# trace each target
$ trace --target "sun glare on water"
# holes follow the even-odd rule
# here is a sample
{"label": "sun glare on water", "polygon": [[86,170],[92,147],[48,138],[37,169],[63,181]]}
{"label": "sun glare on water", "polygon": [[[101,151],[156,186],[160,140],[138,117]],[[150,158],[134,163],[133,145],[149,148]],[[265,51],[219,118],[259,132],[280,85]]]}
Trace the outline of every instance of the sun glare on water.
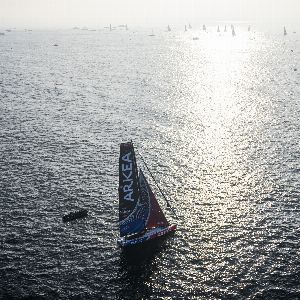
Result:
{"label": "sun glare on water", "polygon": [[[254,107],[249,96],[253,78],[251,61],[256,54],[257,45],[249,33],[240,29],[237,36],[232,37],[231,32],[209,33],[199,32],[199,40],[194,40],[185,36],[184,53],[181,63],[181,69],[185,77],[185,84],[183,88],[184,95],[177,104],[183,119],[182,131],[180,136],[189,141],[186,146],[190,155],[187,162],[190,175],[185,176],[189,192],[187,204],[189,208],[193,207],[198,211],[200,203],[203,211],[203,204],[214,205],[202,217],[218,221],[218,226],[241,214],[246,209],[243,203],[238,209],[232,200],[240,191],[237,183],[247,172],[248,165],[236,150],[248,146],[251,142],[248,136],[243,136],[242,132],[247,131],[247,122],[252,119],[255,112]],[[192,217],[199,212],[188,209],[188,221],[193,227],[193,231],[197,227],[198,220]],[[223,212],[230,208],[230,213]],[[203,231],[203,222],[201,230]]]}

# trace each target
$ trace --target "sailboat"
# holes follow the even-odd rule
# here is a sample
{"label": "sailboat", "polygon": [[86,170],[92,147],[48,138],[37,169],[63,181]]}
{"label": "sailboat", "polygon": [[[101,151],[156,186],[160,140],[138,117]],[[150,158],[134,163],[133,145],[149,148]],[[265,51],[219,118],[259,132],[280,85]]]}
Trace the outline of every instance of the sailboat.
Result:
{"label": "sailboat", "polygon": [[231,26],[232,30],[232,36],[235,36],[236,35],[235,30],[233,25]]}
{"label": "sailboat", "polygon": [[152,28],[151,34],[147,35],[150,36],[152,36],[150,37],[155,36],[153,29]]}
{"label": "sailboat", "polygon": [[207,25],[203,24],[203,31],[206,31],[206,26]]}
{"label": "sailboat", "polygon": [[284,27],[284,35],[287,35],[287,32],[285,26]]}
{"label": "sailboat", "polygon": [[167,31],[170,32],[171,30],[170,26],[168,25],[167,27]]}
{"label": "sailboat", "polygon": [[144,243],[147,241],[152,240],[165,235],[176,230],[176,225],[168,222],[142,170],[137,167],[135,152],[132,142],[120,143],[119,172],[119,221],[120,237],[117,241],[121,247],[125,247]]}

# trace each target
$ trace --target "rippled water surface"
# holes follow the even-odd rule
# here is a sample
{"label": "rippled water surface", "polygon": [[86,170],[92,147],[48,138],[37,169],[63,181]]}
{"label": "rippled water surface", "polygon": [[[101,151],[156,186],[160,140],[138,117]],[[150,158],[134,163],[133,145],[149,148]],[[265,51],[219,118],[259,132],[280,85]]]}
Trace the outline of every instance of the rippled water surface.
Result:
{"label": "rippled water surface", "polygon": [[[195,30],[186,33],[156,31],[154,38],[146,31],[15,31],[0,37],[0,207],[1,215],[0,298],[93,299],[300,299],[300,152],[299,136],[300,132],[300,35],[247,31],[241,25],[234,38],[228,33],[217,34],[214,27],[206,33]],[[178,231],[153,249],[131,255],[122,252],[116,245],[118,209],[117,189],[119,144],[132,139],[163,188],[170,198],[180,218],[175,221],[169,213],[168,218],[178,223]],[[78,208],[89,209],[89,218],[62,224],[62,215]]]}

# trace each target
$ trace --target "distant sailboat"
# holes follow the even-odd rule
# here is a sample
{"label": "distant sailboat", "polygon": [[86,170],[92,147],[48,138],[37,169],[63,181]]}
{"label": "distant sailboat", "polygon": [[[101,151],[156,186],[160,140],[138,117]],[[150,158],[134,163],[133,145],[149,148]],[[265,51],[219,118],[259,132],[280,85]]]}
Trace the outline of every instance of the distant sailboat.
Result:
{"label": "distant sailboat", "polygon": [[235,30],[233,24],[232,26],[232,36],[235,36],[236,35]]}
{"label": "distant sailboat", "polygon": [[203,31],[206,31],[206,27],[204,23],[203,26]]}
{"label": "distant sailboat", "polygon": [[218,25],[217,30],[217,32],[220,32],[220,29]]}
{"label": "distant sailboat", "polygon": [[285,26],[284,27],[284,35],[287,35],[287,32]]}
{"label": "distant sailboat", "polygon": [[189,24],[189,29],[192,29],[192,27],[190,23]]}
{"label": "distant sailboat", "polygon": [[152,30],[150,35],[149,33],[149,36],[155,36],[153,29]]}
{"label": "distant sailboat", "polygon": [[167,31],[170,32],[171,30],[170,26],[168,25],[167,27]]}

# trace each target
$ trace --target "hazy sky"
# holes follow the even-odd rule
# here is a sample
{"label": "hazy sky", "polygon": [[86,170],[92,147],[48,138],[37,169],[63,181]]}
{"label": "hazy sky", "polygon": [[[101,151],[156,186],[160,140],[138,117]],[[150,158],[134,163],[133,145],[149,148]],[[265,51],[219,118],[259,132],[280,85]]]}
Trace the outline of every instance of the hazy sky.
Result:
{"label": "hazy sky", "polygon": [[131,26],[165,26],[166,24],[177,25],[183,24],[188,22],[200,24],[204,22],[240,21],[245,22],[265,22],[286,24],[299,22],[300,16],[300,0],[0,0],[0,26],[13,27],[67,27],[80,26],[101,27],[111,23],[116,25],[127,23]]}

